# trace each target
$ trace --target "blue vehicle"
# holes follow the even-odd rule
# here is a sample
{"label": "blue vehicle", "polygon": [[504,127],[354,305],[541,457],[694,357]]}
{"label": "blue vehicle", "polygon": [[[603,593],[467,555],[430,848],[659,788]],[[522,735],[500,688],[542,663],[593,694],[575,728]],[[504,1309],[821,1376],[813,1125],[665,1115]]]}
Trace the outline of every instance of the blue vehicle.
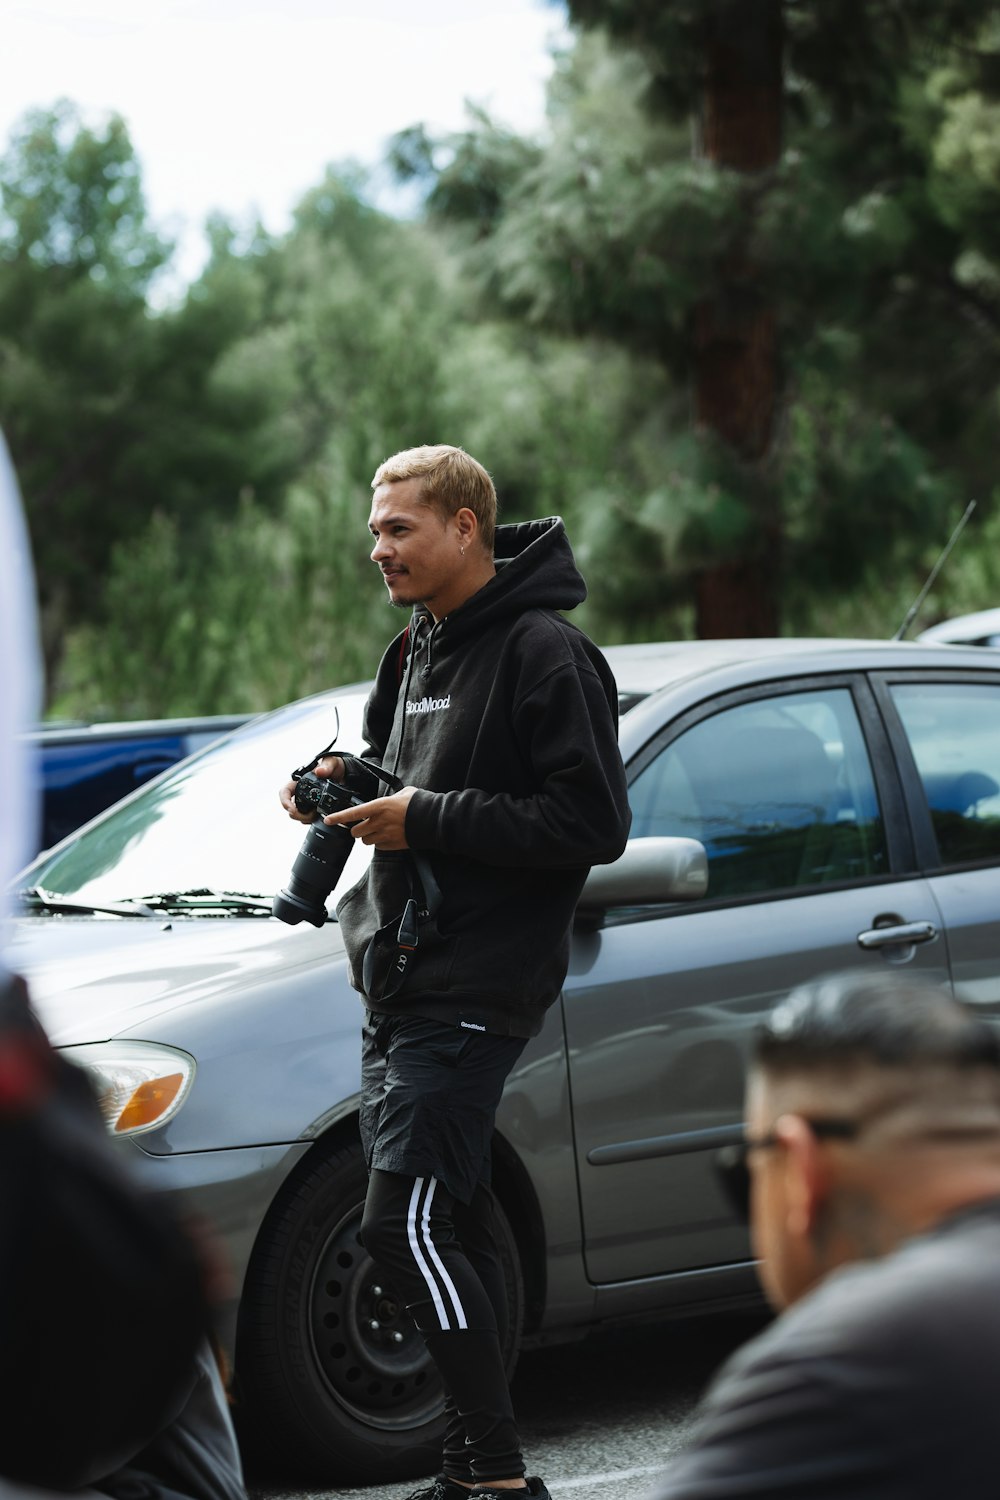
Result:
{"label": "blue vehicle", "polygon": [[42,825],[39,847],[48,849],[96,815],[175,763],[247,721],[248,715],[221,715],[126,722],[53,724],[40,726],[27,736],[36,749],[42,794]]}

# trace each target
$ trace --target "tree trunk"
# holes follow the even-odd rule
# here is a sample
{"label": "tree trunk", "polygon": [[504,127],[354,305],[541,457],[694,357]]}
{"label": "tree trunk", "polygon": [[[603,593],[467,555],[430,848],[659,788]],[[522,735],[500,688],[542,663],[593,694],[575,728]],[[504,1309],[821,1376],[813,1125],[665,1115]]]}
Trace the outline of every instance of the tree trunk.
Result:
{"label": "tree trunk", "polygon": [[[769,454],[777,406],[777,344],[774,311],[762,301],[753,264],[738,246],[723,265],[721,291],[697,310],[694,325],[696,423],[726,442],[747,466],[760,466]],[[754,175],[777,164],[781,150],[783,34],[781,0],[717,0],[708,23],[701,143],[702,153],[718,166]],[[704,570],[695,579],[696,627],[699,637],[778,634],[777,564],[780,536],[778,516],[758,511],[754,518],[753,535],[741,557]],[[766,495],[768,486],[756,484],[751,488]]]}

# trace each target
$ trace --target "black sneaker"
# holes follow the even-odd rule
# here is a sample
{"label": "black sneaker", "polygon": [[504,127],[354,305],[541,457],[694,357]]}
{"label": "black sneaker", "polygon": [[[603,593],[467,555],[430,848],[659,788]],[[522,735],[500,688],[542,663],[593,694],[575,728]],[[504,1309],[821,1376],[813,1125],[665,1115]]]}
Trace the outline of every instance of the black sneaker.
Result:
{"label": "black sneaker", "polygon": [[434,1478],[430,1485],[412,1493],[406,1500],[467,1500],[471,1492],[466,1486],[452,1482],[443,1473]]}
{"label": "black sneaker", "polygon": [[471,1493],[475,1497],[499,1497],[499,1500],[513,1500],[519,1496],[530,1496],[532,1500],[551,1500],[550,1494],[542,1480],[538,1476],[526,1477],[526,1489],[499,1489],[479,1482]]}

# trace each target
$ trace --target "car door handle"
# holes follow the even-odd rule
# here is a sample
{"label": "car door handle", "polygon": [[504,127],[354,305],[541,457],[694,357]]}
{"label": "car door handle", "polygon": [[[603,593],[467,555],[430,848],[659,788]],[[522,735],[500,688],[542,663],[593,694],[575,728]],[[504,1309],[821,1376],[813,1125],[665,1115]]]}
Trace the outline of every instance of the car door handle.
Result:
{"label": "car door handle", "polygon": [[927,920],[875,928],[859,933],[857,939],[859,946],[866,950],[874,950],[893,945],[922,943],[937,939],[938,931],[934,924]]}

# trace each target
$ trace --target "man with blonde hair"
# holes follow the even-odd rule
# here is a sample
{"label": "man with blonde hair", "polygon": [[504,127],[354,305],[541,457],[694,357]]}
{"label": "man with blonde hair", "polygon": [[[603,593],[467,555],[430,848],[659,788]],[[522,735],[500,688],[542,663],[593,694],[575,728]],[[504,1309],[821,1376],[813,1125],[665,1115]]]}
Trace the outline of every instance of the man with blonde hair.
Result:
{"label": "man with blonde hair", "polygon": [[721,1154],[720,1172],[738,1209],[749,1213],[763,1287],[781,1318],[732,1358],[710,1391],[689,1447],[667,1469],[657,1500],[942,1500],[979,1500],[998,1491],[997,1397],[1000,1392],[1000,1035],[986,1019],[928,982],[904,973],[851,971],[802,987],[777,1009],[759,1037],[748,1089],[746,1142]]}
{"label": "man with blonde hair", "polygon": [[[440,445],[410,449],[386,460],[375,473],[368,529],[390,602],[413,613],[382,659],[364,717],[365,756],[404,785],[384,796],[379,776],[338,755],[320,765],[367,800],[362,805],[325,817],[376,849],[367,874],[339,900],[338,914],[354,981],[364,1003],[361,1129],[371,1176],[361,1234],[370,1253],[401,1291],[443,1379],[447,1398],[443,1472],[412,1500],[452,1500],[517,1491],[545,1500],[545,1485],[526,1475],[503,1365],[507,1294],[495,1242],[489,1181],[493,1123],[504,1082],[562,988],[574,909],[590,865],[617,859],[626,841],[630,814],[616,734],[617,700],[611,672],[598,649],[561,615],[587,595],[559,517],[496,527],[496,491],[485,468],[460,448]],[[291,782],[281,792],[283,806],[296,817]]]}

